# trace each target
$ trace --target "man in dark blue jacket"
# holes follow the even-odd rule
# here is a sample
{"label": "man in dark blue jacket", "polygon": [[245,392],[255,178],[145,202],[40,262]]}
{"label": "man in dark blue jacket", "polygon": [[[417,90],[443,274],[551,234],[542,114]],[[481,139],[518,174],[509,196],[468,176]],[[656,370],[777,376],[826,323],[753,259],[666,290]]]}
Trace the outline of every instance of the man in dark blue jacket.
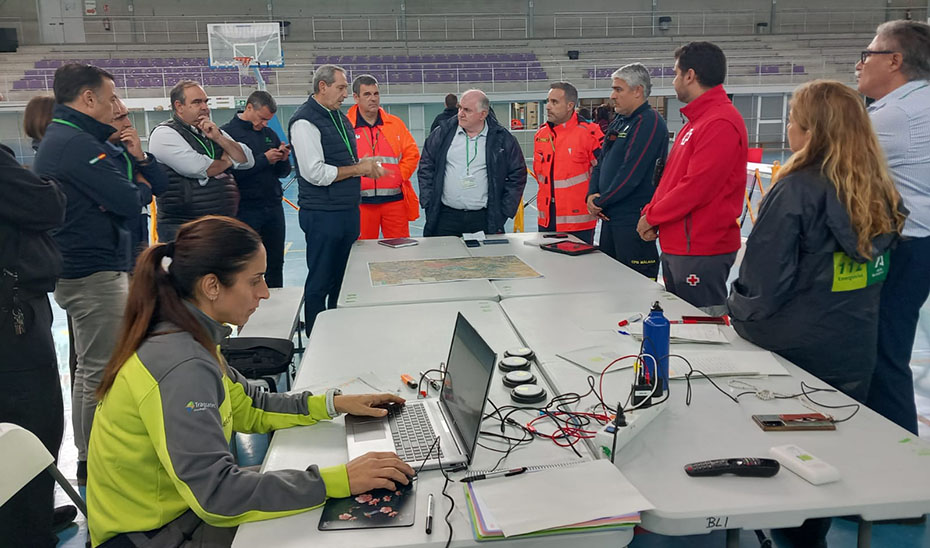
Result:
{"label": "man in dark blue jacket", "polygon": [[587,199],[588,211],[602,220],[601,232],[599,244],[602,251],[628,267],[652,279],[656,279],[658,272],[658,253],[655,241],[643,241],[636,230],[642,209],[652,198],[655,188],[657,165],[664,164],[668,148],[668,133],[665,121],[647,102],[651,89],[650,74],[642,63],[633,63],[619,68],[612,76],[612,99],[617,116],[606,131],[599,161],[591,175]]}
{"label": "man in dark blue jacket", "polygon": [[105,141],[116,130],[110,125],[118,111],[119,100],[112,75],[96,67],[73,63],[58,67],[54,79],[55,106],[52,119],[36,154],[33,169],[38,175],[58,180],[67,199],[64,225],[52,235],[62,254],[63,269],[54,294],[56,301],[73,319],[74,340],[78,359],[74,385],[72,414],[78,457],[78,483],[86,481],[87,448],[96,404],[95,392],[116,342],[128,292],[128,273],[130,266],[130,223],[137,222],[141,208],[139,189],[128,179],[125,165],[121,167],[112,161]]}
{"label": "man in dark blue jacket", "polygon": [[483,231],[488,234],[502,233],[507,219],[515,215],[523,195],[527,174],[525,159],[517,140],[490,114],[490,106],[487,96],[481,91],[476,89],[463,92],[457,118],[444,121],[427,139],[423,147],[418,174],[420,201],[426,213],[424,236],[460,236],[464,233]]}
{"label": "man in dark blue jacket", "polygon": [[285,221],[282,200],[282,188],[280,179],[290,173],[290,148],[282,143],[276,132],[266,125],[274,118],[277,108],[274,98],[266,91],[258,90],[249,95],[244,111],[237,114],[221,128],[235,140],[248,146],[254,155],[255,163],[252,168],[241,170],[235,173],[240,195],[239,209],[236,216],[254,229],[261,237],[267,253],[267,264],[265,278],[269,288],[283,287],[283,273],[285,230]]}
{"label": "man in dark blue jacket", "polygon": [[149,242],[148,224],[150,220],[148,206],[152,201],[152,197],[160,195],[168,189],[169,181],[166,173],[153,154],[143,151],[138,133],[132,125],[128,109],[121,101],[118,112],[111,125],[117,130],[107,139],[110,146],[110,157],[121,167],[125,166],[128,178],[139,188],[141,204],[140,216],[136,222],[130,222],[131,244],[131,270],[133,269],[138,254],[148,246]]}

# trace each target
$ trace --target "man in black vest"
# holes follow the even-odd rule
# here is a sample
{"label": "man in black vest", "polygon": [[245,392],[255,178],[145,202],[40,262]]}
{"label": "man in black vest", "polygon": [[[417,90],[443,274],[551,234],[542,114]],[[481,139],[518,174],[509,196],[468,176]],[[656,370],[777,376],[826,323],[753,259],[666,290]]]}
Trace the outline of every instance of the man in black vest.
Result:
{"label": "man in black vest", "polygon": [[235,216],[238,210],[239,194],[232,170],[253,168],[254,158],[249,147],[235,141],[211,121],[207,95],[197,82],[185,80],[176,84],[169,94],[173,112],[172,118],[158,125],[150,134],[149,149],[165,167],[170,181],[168,190],[157,198],[157,231],[159,241],[172,241],[181,224],[206,215]]}
{"label": "man in black vest", "polygon": [[310,334],[316,315],[327,308],[335,308],[351,246],[358,237],[360,228],[360,176],[379,178],[386,172],[373,157],[358,159],[353,126],[339,108],[348,94],[348,83],[344,69],[333,65],[322,65],[315,71],[312,80],[313,94],[295,113],[289,122],[289,136],[295,153],[298,182],[299,223],[305,234],[308,275],[305,285],[305,331]]}

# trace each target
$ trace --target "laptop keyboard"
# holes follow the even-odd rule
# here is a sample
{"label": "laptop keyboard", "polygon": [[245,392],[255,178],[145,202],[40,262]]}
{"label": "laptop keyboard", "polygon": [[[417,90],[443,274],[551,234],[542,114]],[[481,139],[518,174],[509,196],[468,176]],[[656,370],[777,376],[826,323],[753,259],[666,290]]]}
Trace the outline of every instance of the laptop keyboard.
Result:
{"label": "laptop keyboard", "polygon": [[444,456],[438,442],[430,454],[436,436],[428,417],[425,405],[413,403],[409,403],[403,406],[392,406],[389,411],[388,420],[397,454],[405,462],[412,463],[424,460],[429,452],[430,459]]}

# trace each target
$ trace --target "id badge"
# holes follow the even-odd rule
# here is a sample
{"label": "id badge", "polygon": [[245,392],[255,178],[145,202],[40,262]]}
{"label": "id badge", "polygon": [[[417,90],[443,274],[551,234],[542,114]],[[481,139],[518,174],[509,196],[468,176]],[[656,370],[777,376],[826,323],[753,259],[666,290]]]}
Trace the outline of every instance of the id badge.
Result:
{"label": "id badge", "polygon": [[475,188],[477,185],[475,177],[470,175],[465,175],[461,180],[461,184],[462,188],[466,190]]}

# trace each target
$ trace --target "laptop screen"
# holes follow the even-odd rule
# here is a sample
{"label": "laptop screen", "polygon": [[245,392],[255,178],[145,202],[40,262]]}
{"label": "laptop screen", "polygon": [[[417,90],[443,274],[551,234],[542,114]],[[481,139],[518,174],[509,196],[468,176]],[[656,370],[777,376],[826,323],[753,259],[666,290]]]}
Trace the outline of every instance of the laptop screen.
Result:
{"label": "laptop screen", "polygon": [[458,435],[465,445],[465,453],[470,463],[474,451],[484,408],[496,360],[496,354],[481,337],[466,319],[458,313],[447,363],[446,371],[439,401],[446,407],[447,415]]}

